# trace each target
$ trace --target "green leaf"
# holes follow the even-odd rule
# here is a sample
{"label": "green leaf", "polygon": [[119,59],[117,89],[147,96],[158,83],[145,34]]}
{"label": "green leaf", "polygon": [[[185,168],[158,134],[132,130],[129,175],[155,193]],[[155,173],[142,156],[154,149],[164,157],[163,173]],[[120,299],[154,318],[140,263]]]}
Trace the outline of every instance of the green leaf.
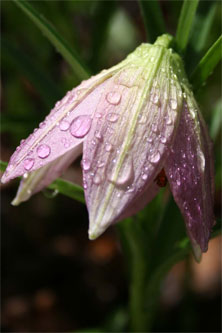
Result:
{"label": "green leaf", "polygon": [[9,163],[0,160],[0,171],[4,172],[5,171],[8,164]]}
{"label": "green leaf", "polygon": [[222,116],[221,118],[222,112],[222,102],[220,99],[216,104],[213,110],[212,114],[212,118],[210,128],[210,135],[214,142],[217,137],[222,126]]}
{"label": "green leaf", "polygon": [[62,95],[59,91],[57,87],[52,80],[49,79],[44,73],[43,69],[41,70],[40,64],[36,65],[23,51],[17,48],[17,47],[10,43],[10,41],[2,38],[1,42],[2,52],[2,56],[6,61],[10,60],[27,78],[33,85],[40,94],[45,103],[50,109],[57,100],[61,99]]}
{"label": "green leaf", "polygon": [[62,194],[67,196],[78,201],[82,203],[85,203],[84,194],[83,188],[73,183],[60,178],[57,178],[53,183],[48,186],[49,189],[55,190]]}
{"label": "green leaf", "polygon": [[139,0],[139,4],[144,23],[147,36],[147,40],[149,40],[149,42],[153,43],[159,35],[163,34],[166,30],[164,21],[160,6],[159,7],[159,2],[156,0],[151,1],[147,1]]}
{"label": "green leaf", "polygon": [[179,19],[176,35],[176,42],[178,49],[180,52],[184,52],[188,43],[189,37],[195,15],[199,0],[184,0],[182,8]]}
{"label": "green leaf", "polygon": [[37,26],[53,45],[69,64],[80,81],[89,77],[89,72],[83,64],[76,52],[67,42],[57,31],[55,27],[35,9],[31,6],[29,2],[25,0],[13,0],[17,6],[21,8]]}
{"label": "green leaf", "polygon": [[221,52],[222,44],[222,36],[220,36],[217,40],[206,53],[200,61],[196,68],[194,70],[191,76],[190,80],[193,85],[194,90],[198,90],[206,81],[207,79],[212,73],[214,69],[221,59],[222,57],[222,50]]}
{"label": "green leaf", "polygon": [[213,2],[204,2],[200,3],[200,10],[202,6],[203,7],[202,12],[199,12],[199,8],[198,7],[198,12],[194,23],[192,31],[192,35],[190,39],[190,42],[196,54],[200,54],[200,53],[204,48],[206,44],[214,19],[215,14],[217,6],[217,3]]}

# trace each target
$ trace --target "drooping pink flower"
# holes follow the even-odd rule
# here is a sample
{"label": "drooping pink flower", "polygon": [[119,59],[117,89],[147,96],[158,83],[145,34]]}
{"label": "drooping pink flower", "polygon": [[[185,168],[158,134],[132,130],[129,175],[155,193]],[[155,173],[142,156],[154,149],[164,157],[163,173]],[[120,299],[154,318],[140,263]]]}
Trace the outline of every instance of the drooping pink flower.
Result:
{"label": "drooping pink flower", "polygon": [[113,223],[134,214],[144,207],[159,191],[161,179],[166,174],[175,200],[183,215],[188,233],[197,257],[202,251],[206,251],[211,229],[214,222],[213,209],[213,171],[212,148],[205,124],[186,77],[181,58],[168,47],[171,37],[164,35],[157,39],[154,45],[143,44],[119,64],[83,82],[76,88],[66,94],[34,132],[16,149],[2,178],[2,183],[22,175],[23,179],[14,202],[16,204],[26,200],[32,195],[48,185],[56,178],[82,153],[83,184],[90,222],[89,229],[89,239],[95,239]]}

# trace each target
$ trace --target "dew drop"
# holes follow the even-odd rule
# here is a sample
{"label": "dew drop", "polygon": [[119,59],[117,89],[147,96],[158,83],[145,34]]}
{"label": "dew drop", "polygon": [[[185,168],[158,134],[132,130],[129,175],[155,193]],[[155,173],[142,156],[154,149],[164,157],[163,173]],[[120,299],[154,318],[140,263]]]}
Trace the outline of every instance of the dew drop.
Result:
{"label": "dew drop", "polygon": [[90,161],[87,159],[83,159],[82,162],[82,167],[84,171],[88,171],[90,169],[91,165]]}
{"label": "dew drop", "polygon": [[154,142],[153,141],[152,137],[150,137],[146,140],[150,143]]}
{"label": "dew drop", "polygon": [[27,172],[23,174],[23,178],[26,179],[28,178],[28,173]]}
{"label": "dew drop", "polygon": [[49,156],[51,151],[51,148],[47,145],[45,144],[40,145],[37,149],[37,153],[39,157],[43,159]]}
{"label": "dew drop", "polygon": [[172,124],[172,120],[168,115],[166,122],[167,125],[171,125]]}
{"label": "dew drop", "polygon": [[190,108],[190,110],[189,111],[192,118],[193,119],[195,119],[196,114],[195,113],[194,109]]}
{"label": "dew drop", "polygon": [[177,178],[176,182],[179,187],[181,184],[180,180],[178,179]]}
{"label": "dew drop", "polygon": [[153,93],[151,96],[151,100],[154,104],[158,104],[159,100],[159,96],[157,94]]}
{"label": "dew drop", "polygon": [[121,99],[121,95],[120,93],[116,91],[111,91],[113,92],[109,92],[106,96],[107,103],[108,101],[111,104],[116,105],[120,103]]}
{"label": "dew drop", "polygon": [[149,177],[148,176],[147,174],[143,174],[142,177],[143,180],[145,180]]}
{"label": "dew drop", "polygon": [[75,118],[72,122],[70,126],[70,132],[72,136],[79,138],[83,138],[89,131],[91,127],[92,119],[87,115],[83,115]]}
{"label": "dew drop", "polygon": [[93,183],[97,185],[99,185],[101,182],[101,177],[98,175],[96,175],[93,179]]}
{"label": "dew drop", "polygon": [[99,160],[97,163],[98,168],[102,168],[105,164],[104,162]]}
{"label": "dew drop", "polygon": [[70,123],[68,121],[64,120],[63,120],[59,123],[59,127],[61,131],[67,131],[69,129]]}
{"label": "dew drop", "polygon": [[105,149],[108,153],[109,152],[112,150],[112,144],[108,143],[106,143],[105,145]]}
{"label": "dew drop", "polygon": [[39,125],[40,130],[41,129],[45,127],[46,123],[45,122],[41,122]]}
{"label": "dew drop", "polygon": [[159,150],[158,152],[152,155],[151,154],[150,161],[152,163],[157,163],[160,159],[160,155]]}
{"label": "dew drop", "polygon": [[96,113],[95,116],[97,118],[102,118],[102,114],[100,113]]}
{"label": "dew drop", "polygon": [[152,124],[152,130],[155,134],[156,132],[157,134],[158,128],[156,124]]}
{"label": "dew drop", "polygon": [[100,142],[102,139],[102,133],[101,135],[100,131],[96,130],[95,132],[95,136]]}
{"label": "dew drop", "polygon": [[132,184],[134,177],[134,171],[132,159],[131,157],[127,157],[124,162],[119,171],[118,175],[116,175],[116,171],[115,167],[114,169],[111,176],[108,179],[109,181],[119,188],[124,188]]}
{"label": "dew drop", "polygon": [[166,137],[161,137],[160,139],[161,143],[165,144],[167,140],[166,141]]}
{"label": "dew drop", "polygon": [[115,113],[109,113],[106,118],[108,118],[106,119],[110,122],[114,122],[113,123],[117,121],[119,117],[119,115]]}
{"label": "dew drop", "polygon": [[[30,158],[26,158],[28,159],[24,160],[24,169],[28,171],[31,170],[34,164],[34,159]],[[25,175],[24,173],[23,178]]]}
{"label": "dew drop", "polygon": [[177,108],[177,101],[173,99],[170,100],[170,105],[172,109],[172,110],[176,110]]}

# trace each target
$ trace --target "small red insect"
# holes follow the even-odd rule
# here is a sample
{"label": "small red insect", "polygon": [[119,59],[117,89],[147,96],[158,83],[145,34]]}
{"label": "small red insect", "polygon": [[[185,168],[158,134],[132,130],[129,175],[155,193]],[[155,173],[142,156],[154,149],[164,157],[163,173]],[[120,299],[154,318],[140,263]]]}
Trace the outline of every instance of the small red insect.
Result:
{"label": "small red insect", "polygon": [[164,169],[162,169],[155,179],[154,181],[156,181],[157,185],[160,187],[165,187],[167,183],[167,179]]}

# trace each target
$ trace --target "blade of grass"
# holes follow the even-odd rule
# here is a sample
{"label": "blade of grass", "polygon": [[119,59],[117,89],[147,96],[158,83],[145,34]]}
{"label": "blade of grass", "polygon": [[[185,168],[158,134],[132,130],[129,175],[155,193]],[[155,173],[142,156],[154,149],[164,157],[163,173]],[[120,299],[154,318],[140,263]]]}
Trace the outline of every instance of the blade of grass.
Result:
{"label": "blade of grass", "polygon": [[204,48],[206,44],[213,22],[213,21],[218,3],[216,3],[212,1],[213,2],[206,2],[200,3],[200,7],[204,5],[204,13],[203,10],[199,14],[199,9],[198,7],[198,11],[193,29],[192,30],[192,35],[190,39],[190,42],[196,54],[200,54],[200,53]]}
{"label": "blade of grass", "polygon": [[78,201],[82,203],[85,203],[84,194],[83,188],[75,184],[60,178],[57,178],[53,183],[48,186],[49,189],[56,190],[60,193]]}
{"label": "blade of grass", "polygon": [[216,104],[214,108],[213,107],[212,121],[211,119],[210,132],[211,138],[215,141],[219,133],[222,126],[222,102],[220,99]]}
{"label": "blade of grass", "polygon": [[0,160],[0,171],[4,172],[5,171],[8,164],[9,163]]}
{"label": "blade of grass", "polygon": [[176,35],[176,42],[178,49],[180,52],[184,52],[188,43],[189,37],[189,36],[193,22],[198,4],[199,0],[184,0],[178,23]]}
{"label": "blade of grass", "polygon": [[209,76],[213,71],[217,64],[218,64],[222,57],[222,34],[206,53],[200,61],[199,63],[191,75],[190,80],[193,85],[194,90],[198,90],[206,81]]}
{"label": "blade of grass", "polygon": [[89,77],[89,71],[86,67],[82,62],[76,52],[58,32],[54,26],[35,9],[30,4],[27,0],[13,0],[17,6],[21,8],[36,25],[64,58],[69,64],[72,68],[76,76],[78,77],[80,81]]}
{"label": "blade of grass", "polygon": [[2,38],[1,43],[3,60],[4,58],[6,61],[10,60],[17,68],[17,69],[21,71],[33,85],[40,94],[40,95],[49,109],[54,104],[57,100],[61,99],[62,95],[59,91],[57,87],[52,80],[51,80],[45,75],[43,70],[41,70],[40,65],[36,66],[30,58],[21,50],[15,46],[7,40]]}
{"label": "blade of grass", "polygon": [[159,35],[163,34],[166,30],[164,21],[160,6],[159,7],[159,2],[156,0],[151,1],[147,1],[139,0],[139,5],[140,9],[143,19],[147,37],[147,40],[149,40],[149,42],[153,43]]}

